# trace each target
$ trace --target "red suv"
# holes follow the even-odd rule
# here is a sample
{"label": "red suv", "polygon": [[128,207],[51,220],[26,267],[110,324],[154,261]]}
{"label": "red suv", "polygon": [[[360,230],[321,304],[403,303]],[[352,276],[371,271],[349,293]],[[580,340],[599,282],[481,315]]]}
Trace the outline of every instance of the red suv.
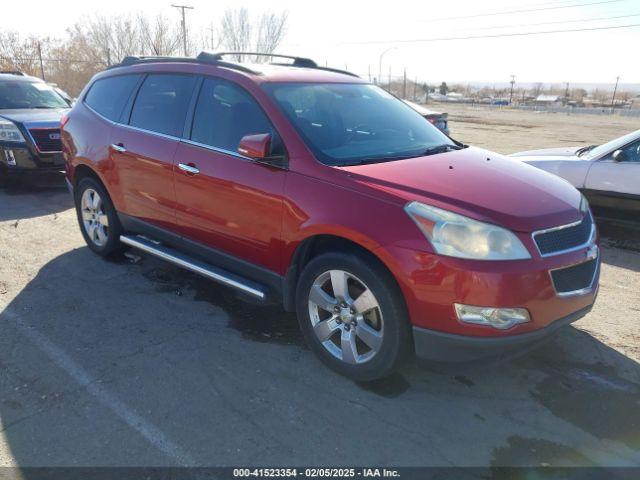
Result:
{"label": "red suv", "polygon": [[225,61],[225,54],[202,53],[196,58],[126,57],[122,63],[95,76],[61,124],[68,182],[74,194],[80,228],[89,248],[103,256],[127,246],[135,247],[263,301],[275,300],[297,315],[308,344],[328,366],[354,379],[365,380],[386,376],[411,354],[439,360],[461,361],[525,348],[589,312],[598,289],[599,259],[595,225],[585,198],[564,180],[515,160],[453,141],[397,98],[349,73],[320,67],[309,59],[285,57],[290,63],[248,65]]}

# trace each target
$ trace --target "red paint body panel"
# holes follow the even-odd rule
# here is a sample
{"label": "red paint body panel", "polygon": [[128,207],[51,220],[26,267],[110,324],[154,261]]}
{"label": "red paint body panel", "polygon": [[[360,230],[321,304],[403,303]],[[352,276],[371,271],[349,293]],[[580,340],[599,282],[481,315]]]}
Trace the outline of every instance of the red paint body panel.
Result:
{"label": "red paint body panel", "polygon": [[110,148],[110,156],[113,167],[112,174],[118,178],[118,184],[122,194],[122,211],[159,227],[172,229],[176,227],[175,194],[173,172],[174,156],[179,143],[177,140],[163,137],[135,129],[117,125],[112,128],[110,144],[120,145],[127,149],[122,153]]}
{"label": "red paint body panel", "polygon": [[[96,79],[119,73],[174,72],[216,76],[237,83],[252,95],[270,119],[286,147],[289,163],[287,171],[175,139],[169,139],[112,124],[98,116],[78,100],[62,130],[69,179],[73,184],[75,169],[82,164],[91,167],[105,184],[118,211],[144,220],[285,277],[300,243],[317,235],[331,235],[351,240],[376,255],[394,275],[404,295],[413,325],[443,332],[480,337],[496,337],[531,332],[593,303],[597,292],[566,298],[555,294],[548,270],[584,261],[586,249],[541,259],[530,236],[532,231],[571,223],[579,219],[580,193],[563,180],[512,159],[476,148],[399,161],[342,168],[329,167],[318,162],[288,120],[260,87],[264,82],[322,82],[361,83],[358,79],[334,73],[302,68],[267,67],[262,76],[209,65],[178,62],[136,65],[99,74]],[[530,260],[508,261],[474,261],[438,256],[403,207],[410,201],[419,201],[514,230],[532,255]],[[527,308],[533,320],[505,331],[458,322],[452,305],[456,302],[470,305]],[[177,168],[179,163],[197,166],[200,173],[194,177]],[[129,152],[117,155],[107,147],[112,143],[123,143]]]}
{"label": "red paint body panel", "polygon": [[287,172],[276,168],[270,168],[254,162],[186,143],[181,143],[176,154],[177,161],[195,165],[201,171],[197,176],[191,176],[176,168],[174,174],[177,205],[178,233],[190,239],[218,249],[250,262],[275,271],[280,269],[281,231],[284,183]]}

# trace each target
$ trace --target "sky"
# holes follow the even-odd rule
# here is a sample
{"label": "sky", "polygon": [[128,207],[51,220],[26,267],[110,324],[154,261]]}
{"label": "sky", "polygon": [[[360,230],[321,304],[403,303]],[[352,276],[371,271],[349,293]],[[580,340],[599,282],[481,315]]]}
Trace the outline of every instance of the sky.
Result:
{"label": "sky", "polygon": [[[377,77],[380,70],[385,81],[391,68],[392,76],[400,76],[406,67],[408,78],[429,82],[477,82],[489,84],[507,83],[514,74],[518,83],[600,83],[612,86],[619,75],[621,84],[640,86],[640,61],[638,55],[640,40],[640,0],[388,0],[384,1],[370,0],[268,0],[175,0],[196,8],[187,12],[187,25],[193,33],[208,34],[206,29],[218,25],[225,9],[243,6],[256,16],[266,10],[289,12],[287,34],[277,52],[304,56],[336,68],[346,68],[363,76]],[[171,0],[110,0],[106,3],[83,0],[60,0],[56,1],[22,0],[8,3],[2,10],[2,29],[15,30],[25,36],[33,34],[46,36],[63,37],[67,28],[84,17],[97,14],[116,15],[141,12],[162,13],[179,21],[179,11],[171,6]],[[531,35],[520,35],[529,32],[587,29],[628,25],[633,27]]]}

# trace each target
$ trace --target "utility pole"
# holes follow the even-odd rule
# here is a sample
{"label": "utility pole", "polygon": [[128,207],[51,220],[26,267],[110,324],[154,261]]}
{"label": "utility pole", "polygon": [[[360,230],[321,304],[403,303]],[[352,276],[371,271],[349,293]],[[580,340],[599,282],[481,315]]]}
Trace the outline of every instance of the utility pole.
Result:
{"label": "utility pole", "polygon": [[391,65],[389,65],[388,84],[388,92],[391,93],[392,89],[392,70]]}
{"label": "utility pole", "polygon": [[111,51],[109,47],[108,46],[106,51],[107,59],[107,66],[111,66]]}
{"label": "utility pole", "polygon": [[211,22],[211,26],[209,28],[205,28],[210,32],[210,48],[213,52],[214,48],[214,29],[213,22]]}
{"label": "utility pole", "polygon": [[38,40],[37,44],[37,48],[40,66],[41,74],[42,79],[46,81],[45,76],[43,64],[43,61],[41,48],[41,44]]}
{"label": "utility pole", "polygon": [[611,108],[614,109],[615,107],[615,99],[619,82],[620,76],[618,76],[617,78],[616,76],[616,81],[615,85],[612,99],[612,103]]}
{"label": "utility pole", "polygon": [[403,97],[401,98],[406,99],[407,97],[407,91],[406,93],[407,87],[407,80],[406,67],[404,68],[403,79]]}
{"label": "utility pole", "polygon": [[413,95],[413,99],[414,101],[417,100],[417,77],[415,77],[414,82]]}
{"label": "utility pole", "polygon": [[569,97],[569,82],[566,82],[565,97],[567,100]]}
{"label": "utility pole", "polygon": [[393,50],[397,49],[397,47],[390,47],[382,52],[379,57],[379,67],[378,76],[378,80],[382,85],[382,74],[383,76],[382,69],[382,64],[383,58],[385,54]]}
{"label": "utility pole", "polygon": [[369,63],[368,68],[368,79],[371,84],[371,66]]}
{"label": "utility pole", "polygon": [[184,56],[187,56],[187,38],[186,27],[185,10],[188,9],[194,9],[194,7],[185,5],[177,5],[171,4],[172,7],[181,9],[182,21],[183,48]]}
{"label": "utility pole", "polygon": [[515,81],[515,75],[511,75],[511,79],[510,84],[511,84],[509,101],[509,105],[513,104],[512,103],[513,94]]}

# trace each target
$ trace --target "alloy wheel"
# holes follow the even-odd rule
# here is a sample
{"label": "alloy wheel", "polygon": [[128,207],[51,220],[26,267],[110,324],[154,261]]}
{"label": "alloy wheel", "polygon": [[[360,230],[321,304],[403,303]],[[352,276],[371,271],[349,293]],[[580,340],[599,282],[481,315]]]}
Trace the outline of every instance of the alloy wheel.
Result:
{"label": "alloy wheel", "polygon": [[81,200],[81,212],[84,228],[91,241],[98,247],[102,247],[107,243],[109,234],[109,224],[108,217],[104,210],[103,202],[98,192],[88,187],[83,193]]}
{"label": "alloy wheel", "polygon": [[319,275],[313,283],[309,295],[308,305],[313,331],[325,349],[336,358],[348,364],[360,364],[370,360],[376,355],[382,346],[383,336],[383,317],[379,303],[374,295],[364,282],[348,272],[341,270],[330,270]]}

